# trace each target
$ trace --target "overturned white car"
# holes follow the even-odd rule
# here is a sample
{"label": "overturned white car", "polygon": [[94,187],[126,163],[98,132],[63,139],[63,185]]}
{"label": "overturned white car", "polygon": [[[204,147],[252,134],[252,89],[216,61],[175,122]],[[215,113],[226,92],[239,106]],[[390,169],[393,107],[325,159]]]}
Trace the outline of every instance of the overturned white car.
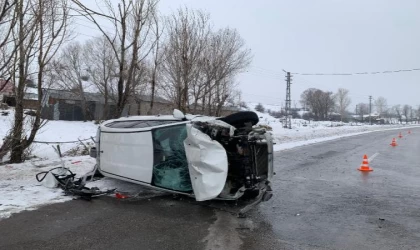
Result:
{"label": "overturned white car", "polygon": [[271,134],[264,129],[254,125],[258,124],[258,116],[253,112],[241,112],[228,116],[220,118],[197,116],[184,116],[181,111],[175,110],[173,116],[138,116],[115,119],[102,123],[98,129],[96,140],[96,148],[91,149],[91,156],[97,158],[98,170],[105,176],[115,178],[166,191],[194,196],[197,201],[216,199],[236,200],[246,194],[255,198],[260,201],[266,201],[272,197],[270,182],[273,175],[273,144]]}

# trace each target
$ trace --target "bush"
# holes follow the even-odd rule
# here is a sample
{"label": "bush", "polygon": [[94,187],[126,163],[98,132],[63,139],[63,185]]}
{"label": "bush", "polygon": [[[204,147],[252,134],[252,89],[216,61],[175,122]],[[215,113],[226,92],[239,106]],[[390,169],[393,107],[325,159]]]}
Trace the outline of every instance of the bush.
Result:
{"label": "bush", "polygon": [[239,107],[246,109],[248,109],[249,108],[247,104],[246,103],[242,101],[242,102],[239,103]]}
{"label": "bush", "polygon": [[255,106],[255,110],[259,112],[264,113],[265,112],[265,108],[260,102],[259,104]]}

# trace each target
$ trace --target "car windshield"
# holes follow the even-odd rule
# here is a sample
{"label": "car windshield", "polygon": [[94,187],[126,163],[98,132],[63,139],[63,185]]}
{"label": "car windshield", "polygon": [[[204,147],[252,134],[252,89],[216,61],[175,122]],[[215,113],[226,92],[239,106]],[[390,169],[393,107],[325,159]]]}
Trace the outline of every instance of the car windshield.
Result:
{"label": "car windshield", "polygon": [[179,125],[155,129],[152,131],[154,154],[154,160],[153,181],[154,185],[164,188],[187,192],[192,190],[187,161],[184,145],[184,141],[187,137],[186,124]]}

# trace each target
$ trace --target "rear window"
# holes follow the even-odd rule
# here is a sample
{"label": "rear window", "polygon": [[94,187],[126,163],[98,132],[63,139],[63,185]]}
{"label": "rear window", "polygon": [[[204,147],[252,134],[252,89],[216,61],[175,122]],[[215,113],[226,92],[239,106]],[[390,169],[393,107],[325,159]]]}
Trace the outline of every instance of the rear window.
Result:
{"label": "rear window", "polygon": [[106,127],[115,128],[144,128],[157,126],[175,123],[180,121],[168,120],[143,120],[141,121],[116,121],[109,124],[105,125]]}

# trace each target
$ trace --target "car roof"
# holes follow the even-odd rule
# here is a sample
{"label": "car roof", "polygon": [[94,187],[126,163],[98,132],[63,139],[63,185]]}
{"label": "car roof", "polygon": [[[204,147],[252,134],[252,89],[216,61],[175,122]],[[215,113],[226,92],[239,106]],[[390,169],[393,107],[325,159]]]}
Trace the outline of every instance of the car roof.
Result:
{"label": "car roof", "polygon": [[115,121],[125,121],[140,120],[138,121],[145,120],[172,120],[176,121],[177,120],[182,121],[179,119],[174,118],[172,115],[156,115],[154,116],[134,116],[122,117],[112,120]]}
{"label": "car roof", "polygon": [[[149,131],[152,129],[161,127],[172,126],[176,125],[189,123],[192,121],[207,121],[217,119],[214,117],[194,115],[186,115],[187,120],[177,119],[170,115],[158,115],[156,116],[135,116],[123,117],[111,120],[106,121],[100,125],[101,131],[116,132],[124,132]],[[112,127],[116,123],[127,123],[127,127],[124,127],[124,125]],[[156,121],[156,123],[140,124],[142,121]],[[133,127],[133,123],[135,126],[139,125],[138,127]],[[134,123],[139,120],[138,124]],[[168,120],[168,123],[163,122]],[[160,120],[163,123],[159,123]]]}

